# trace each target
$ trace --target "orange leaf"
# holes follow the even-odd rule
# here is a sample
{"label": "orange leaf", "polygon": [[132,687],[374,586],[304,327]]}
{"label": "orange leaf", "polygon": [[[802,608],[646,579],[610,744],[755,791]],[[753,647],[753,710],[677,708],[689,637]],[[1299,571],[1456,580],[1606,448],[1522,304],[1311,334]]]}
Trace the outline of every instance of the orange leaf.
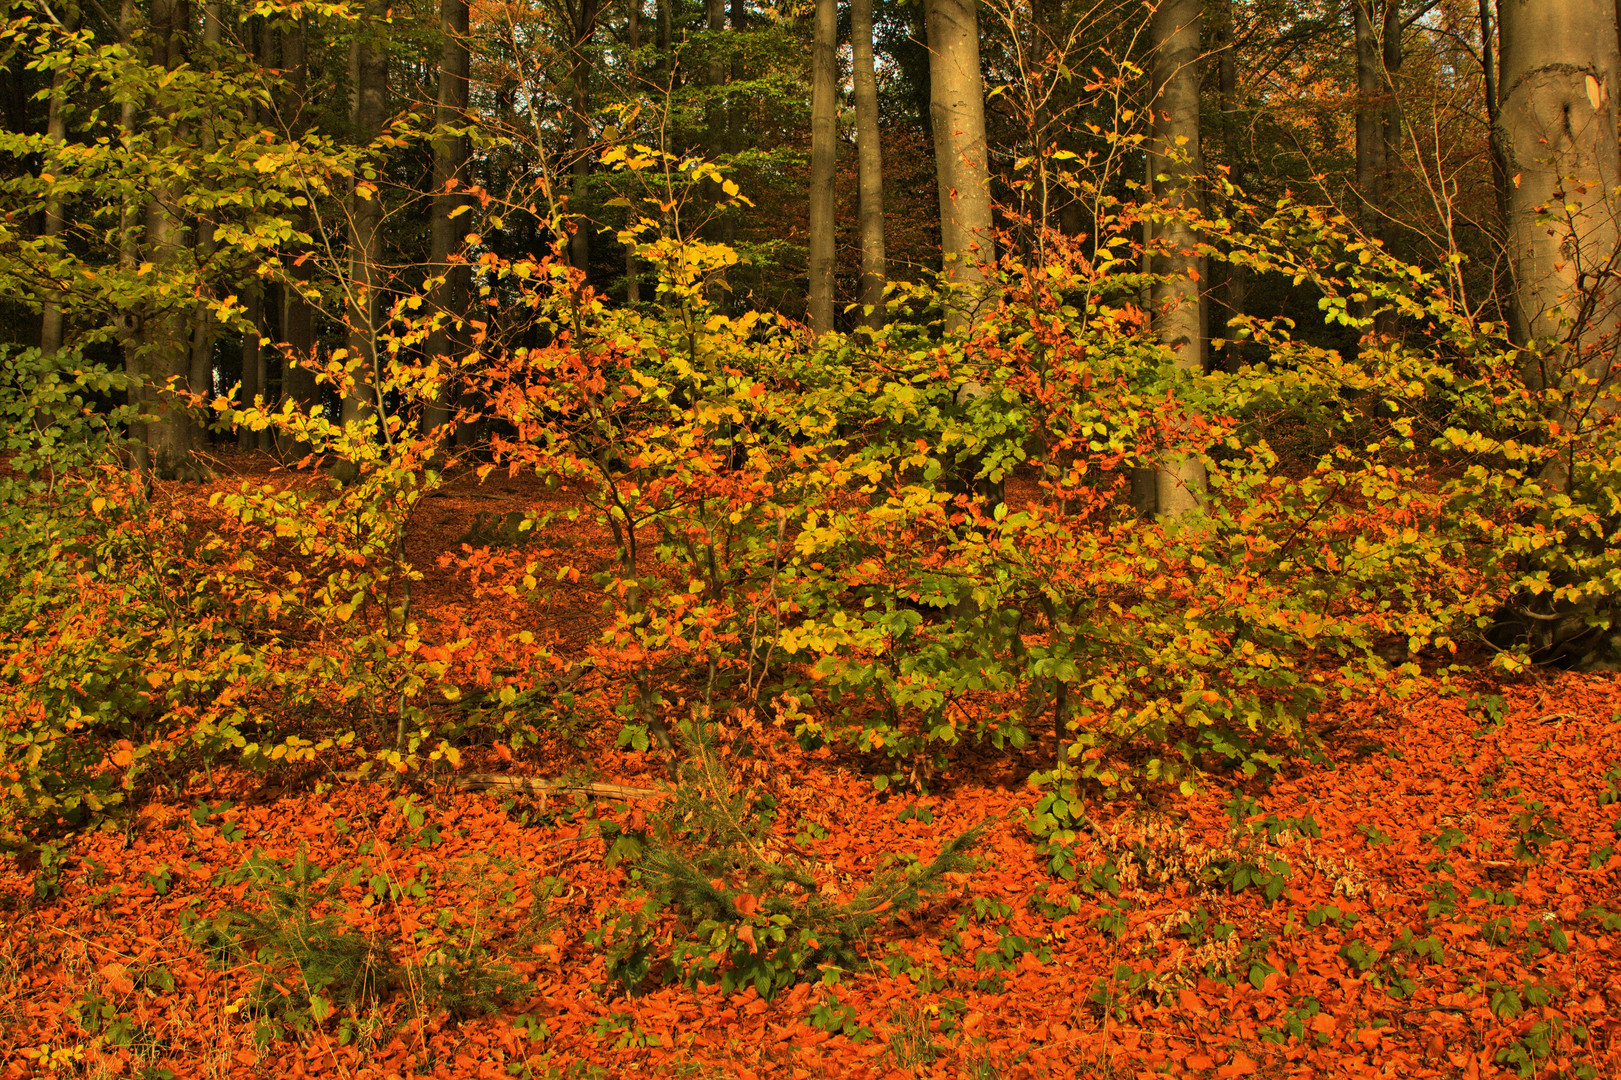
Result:
{"label": "orange leaf", "polygon": [[100,973],[107,982],[110,989],[119,994],[127,994],[135,990],[133,981],[128,975],[125,966],[118,963],[110,963],[100,968]]}

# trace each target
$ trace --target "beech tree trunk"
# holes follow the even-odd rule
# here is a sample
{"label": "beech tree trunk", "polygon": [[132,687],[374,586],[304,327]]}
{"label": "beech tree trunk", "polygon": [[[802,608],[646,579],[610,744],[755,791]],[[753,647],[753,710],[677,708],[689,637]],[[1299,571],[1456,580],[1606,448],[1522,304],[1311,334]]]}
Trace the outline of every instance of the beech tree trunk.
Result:
{"label": "beech tree trunk", "polygon": [[[251,286],[244,290],[243,303],[243,320],[246,324],[241,341],[241,399],[244,405],[251,405],[257,397],[267,394],[262,379],[264,366],[262,325],[264,304],[262,288]],[[244,450],[258,449],[260,435],[248,425],[240,425],[237,431],[238,446]]]}
{"label": "beech tree trunk", "polygon": [[463,173],[470,155],[467,138],[449,130],[466,124],[470,67],[468,0],[440,0],[440,26],[442,38],[435,121],[438,130],[434,143],[434,191],[430,235],[430,260],[434,274],[442,277],[431,298],[436,321],[426,343],[429,362],[438,365],[445,379],[435,400],[424,409],[423,426],[426,432],[436,431],[452,421],[455,385],[469,293],[470,269],[465,263],[450,261],[459,248],[458,237],[467,224],[455,213],[466,204]]}
{"label": "beech tree trunk", "polygon": [[[1233,0],[1224,0],[1217,36],[1218,89],[1223,149],[1227,160],[1229,181],[1240,190],[1246,185],[1245,149],[1241,135],[1241,107],[1238,77],[1237,34]],[[1227,262],[1222,265],[1222,307],[1220,337],[1227,341],[1220,361],[1225,370],[1236,371],[1242,362],[1242,346],[1226,332],[1227,320],[1245,314],[1248,297],[1248,269],[1239,263]]]}
{"label": "beech tree trunk", "polygon": [[1580,430],[1593,414],[1613,412],[1617,400],[1609,375],[1618,327],[1616,261],[1621,245],[1616,188],[1621,181],[1616,95],[1620,59],[1614,5],[1607,0],[1501,0],[1500,131],[1508,173],[1517,179],[1509,187],[1509,244],[1516,275],[1517,333],[1528,347],[1527,378],[1535,387],[1565,391],[1554,408],[1566,430]]}
{"label": "beech tree trunk", "polygon": [[[214,353],[215,337],[214,312],[209,302],[212,298],[212,287],[206,284],[193,318],[189,379],[189,388],[192,393],[207,397],[213,395]],[[198,220],[195,245],[198,263],[205,278],[211,273],[211,267],[217,248],[214,226],[210,220]],[[206,49],[218,49],[223,39],[219,4],[215,2],[204,5],[203,42]],[[204,148],[211,149],[216,145],[211,131],[205,131],[203,142]],[[199,441],[206,439],[206,429],[199,427],[194,434]]]}
{"label": "beech tree trunk", "polygon": [[[349,208],[348,345],[350,359],[360,361],[353,388],[344,396],[341,419],[348,425],[376,410],[377,340],[382,281],[382,193],[358,176],[352,190]],[[368,145],[380,135],[386,117],[388,72],[386,46],[381,37],[385,13],[381,0],[371,0],[367,7],[368,22],[351,49],[351,76],[353,91],[350,116],[356,141]]]}
{"label": "beech tree trunk", "polygon": [[[1151,20],[1153,101],[1150,161],[1155,202],[1168,209],[1194,209],[1198,198],[1197,177],[1204,171],[1200,150],[1200,66],[1202,21],[1201,0],[1160,0]],[[1164,344],[1173,351],[1177,368],[1202,374],[1205,370],[1205,327],[1200,282],[1204,280],[1203,261],[1194,250],[1200,239],[1193,228],[1176,217],[1155,226],[1155,242],[1160,246],[1152,295],[1154,324]],[[1207,479],[1202,461],[1188,454],[1167,455],[1156,468],[1156,511],[1175,518],[1203,505]]]}
{"label": "beech tree trunk", "polygon": [[955,284],[971,287],[985,282],[984,267],[995,259],[984,109],[984,87],[980,64],[976,0],[925,0],[924,7],[930,58],[931,113],[941,216],[942,248],[947,278]]}
{"label": "beech tree trunk", "polygon": [[[141,325],[143,362],[153,395],[151,402],[153,418],[147,425],[146,436],[151,468],[162,479],[193,479],[199,475],[193,460],[194,422],[174,390],[188,390],[190,375],[190,309],[171,299],[165,306],[149,309]],[[185,256],[186,230],[178,206],[177,193],[166,179],[155,184],[146,208],[146,255],[162,274],[178,273]],[[177,0],[154,0],[151,9],[152,62],[171,71],[184,62],[187,29],[183,4]],[[171,139],[180,137],[181,118],[171,112],[158,121]]]}
{"label": "beech tree trunk", "polygon": [[1374,18],[1374,0],[1354,0],[1354,11],[1358,90],[1356,117],[1356,183],[1360,200],[1358,217],[1363,234],[1370,238],[1383,237],[1384,189],[1386,164],[1385,109],[1382,99],[1387,90],[1381,34]]}
{"label": "beech tree trunk", "polygon": [[[153,395],[146,379],[146,365],[142,350],[142,310],[126,306],[120,312],[121,341],[126,375],[129,381],[127,404],[137,416],[150,415]],[[121,202],[119,230],[119,262],[121,273],[134,274],[140,261],[140,223],[144,218],[144,197],[129,192]],[[150,472],[151,464],[145,421],[138,419],[130,425],[129,442],[135,468],[143,474]],[[126,48],[133,48],[138,25],[134,0],[121,0],[119,19],[119,42]],[[137,119],[135,95],[127,95],[120,105],[120,131],[122,140],[133,140]]]}
{"label": "beech tree trunk", "polygon": [[[40,350],[47,355],[55,354],[63,345],[65,321],[62,295],[53,290],[47,294],[42,308],[40,338]],[[46,134],[51,141],[60,145],[66,143],[65,90],[67,75],[65,68],[53,72],[51,94],[48,106]],[[48,239],[56,239],[64,232],[63,202],[57,185],[52,185],[45,201],[43,236]],[[63,12],[64,30],[71,31],[78,27],[78,10],[68,6]]]}
{"label": "beech tree trunk", "polygon": [[[641,47],[640,19],[643,0],[628,0],[627,10],[626,42],[630,55],[629,59],[630,83],[634,93],[639,81],[639,69],[638,54]],[[641,298],[639,269],[635,253],[636,243],[633,239],[625,245],[624,258],[624,268],[626,284],[626,302],[631,305],[639,304]],[[626,225],[629,229],[637,219],[638,208],[634,204],[626,207]]]}
{"label": "beech tree trunk", "polygon": [[860,243],[862,266],[860,293],[863,325],[875,330],[881,328],[886,321],[884,291],[887,275],[880,123],[873,46],[872,0],[851,0],[851,23],[855,117],[857,140]]}
{"label": "beech tree trunk", "polygon": [[[313,369],[315,340],[313,309],[300,290],[312,279],[313,266],[306,260],[303,265],[291,265],[280,291],[281,336],[285,344],[282,356],[281,400],[294,402],[305,413],[319,404],[320,396]],[[307,48],[307,18],[301,18],[294,27],[282,31],[280,43],[289,99],[283,106],[283,121],[292,132],[301,133],[305,128],[303,108],[308,79]],[[311,228],[310,212],[307,207],[300,216],[300,228],[307,233]],[[294,443],[280,448],[285,453],[302,455],[303,449]]]}
{"label": "beech tree trunk", "polygon": [[589,278],[592,223],[581,215],[587,196],[591,166],[590,91],[591,64],[587,48],[595,32],[598,15],[598,0],[576,0],[577,6],[571,3],[573,59],[570,78],[573,101],[572,136],[573,153],[570,210],[575,216],[575,230],[570,239],[570,264]]}
{"label": "beech tree trunk", "polygon": [[836,58],[837,0],[816,0],[812,58],[811,156],[809,186],[809,261],[808,322],[813,335],[819,337],[834,330],[835,300],[835,180],[837,147]]}

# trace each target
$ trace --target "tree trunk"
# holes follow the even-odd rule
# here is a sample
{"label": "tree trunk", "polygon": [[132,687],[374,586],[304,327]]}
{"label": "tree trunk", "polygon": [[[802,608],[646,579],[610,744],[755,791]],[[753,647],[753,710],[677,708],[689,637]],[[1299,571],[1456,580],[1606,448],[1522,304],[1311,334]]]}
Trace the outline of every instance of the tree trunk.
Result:
{"label": "tree trunk", "polygon": [[976,0],[925,0],[925,16],[930,57],[931,111],[941,215],[942,248],[947,278],[957,285],[972,287],[984,283],[984,266],[995,260],[984,113],[984,87],[980,64]]}
{"label": "tree trunk", "polygon": [[[342,402],[342,421],[349,425],[376,410],[377,340],[382,281],[382,208],[379,191],[357,175],[349,205],[349,260],[347,312],[349,358],[359,362],[353,385]],[[386,116],[388,67],[382,24],[385,15],[381,0],[372,0],[367,6],[368,20],[353,45],[351,55],[352,102],[351,117],[355,141],[368,145],[380,135]]]}
{"label": "tree trunk", "polygon": [[[268,397],[261,378],[264,366],[261,326],[263,319],[263,290],[255,285],[245,288],[243,320],[246,325],[242,333],[241,352],[241,400],[244,406],[253,406],[258,398],[264,396],[268,405]],[[259,446],[259,433],[249,425],[243,424],[237,430],[238,445],[243,450],[256,450]]]}
{"label": "tree trunk", "polygon": [[1381,39],[1374,17],[1373,0],[1354,0],[1354,11],[1358,90],[1356,117],[1356,179],[1359,202],[1358,218],[1364,235],[1372,239],[1383,236],[1384,190],[1386,167],[1385,109],[1382,100],[1386,87]]}
{"label": "tree trunk", "polygon": [[[1245,151],[1240,129],[1241,122],[1238,78],[1237,38],[1233,0],[1225,0],[1222,10],[1222,23],[1217,35],[1218,89],[1223,149],[1227,161],[1229,182],[1241,191],[1246,184]],[[1236,371],[1242,362],[1242,346],[1225,332],[1227,320],[1244,315],[1247,307],[1248,267],[1232,262],[1225,262],[1222,275],[1223,297],[1222,332],[1218,335],[1227,341],[1221,360],[1224,371]]]}
{"label": "tree trunk", "polygon": [[887,275],[880,124],[873,49],[872,0],[852,0],[851,22],[855,116],[857,136],[860,239],[862,266],[860,293],[864,324],[875,331],[886,322],[884,292]]}
{"label": "tree trunk", "polygon": [[[217,249],[214,226],[210,220],[198,220],[195,246],[198,264],[205,283],[193,319],[189,379],[190,392],[207,398],[212,396],[214,389],[214,352],[215,336],[214,313],[211,304],[213,290],[207,283]],[[203,44],[211,50],[220,47],[223,38],[219,4],[215,2],[204,5]],[[216,141],[211,130],[206,130],[203,141],[203,148],[213,150]],[[194,434],[201,440],[207,437],[206,429],[199,427]]]}
{"label": "tree trunk", "polygon": [[[721,54],[720,36],[727,26],[727,0],[706,0],[706,27],[709,34],[710,56],[707,67],[707,83],[710,88],[710,96],[706,104],[705,150],[711,161],[717,161],[726,154],[730,135],[728,111],[725,96],[719,89],[729,83],[729,69]],[[703,227],[703,237],[711,242],[726,243],[730,235],[729,219],[720,208],[723,195],[720,184],[713,180],[706,180],[704,186],[705,200],[710,208],[710,217]],[[724,271],[715,271],[709,279],[706,291],[710,303],[721,312],[729,310],[729,286]]]}
{"label": "tree trunk", "polygon": [[574,214],[575,231],[570,239],[570,264],[589,278],[592,223],[582,213],[587,197],[591,166],[590,87],[591,65],[587,48],[595,32],[598,9],[597,0],[577,0],[578,8],[573,10],[572,45],[574,53],[570,77],[573,103],[570,211]]}
{"label": "tree trunk", "polygon": [[449,130],[466,124],[470,68],[468,0],[440,0],[440,26],[442,42],[435,121],[438,129],[434,143],[434,191],[430,235],[430,260],[433,273],[442,279],[434,288],[431,309],[436,322],[427,339],[428,362],[439,366],[442,381],[433,401],[424,408],[423,431],[434,432],[451,422],[470,283],[470,268],[463,262],[450,261],[459,248],[458,235],[465,226],[456,212],[466,204],[463,173],[470,155],[467,138]]}
{"label": "tree trunk", "polygon": [[811,147],[809,190],[809,263],[808,320],[812,335],[819,337],[833,331],[835,308],[835,178],[837,145],[836,60],[837,0],[815,0],[815,17],[812,56]]}
{"label": "tree trunk", "polygon": [[[40,339],[40,350],[48,356],[56,353],[63,345],[65,320],[62,295],[53,289],[47,295],[42,309]],[[49,100],[46,129],[47,138],[59,145],[66,143],[65,88],[68,75],[64,68],[53,72],[51,96]],[[64,231],[63,202],[58,186],[53,184],[45,201],[43,234],[47,241],[58,239]],[[78,10],[70,6],[63,11],[64,29],[70,32],[78,26]]]}
{"label": "tree trunk", "polygon": [[[147,442],[153,471],[162,479],[194,478],[197,474],[193,460],[193,419],[176,392],[188,389],[190,373],[189,311],[172,298],[164,306],[149,308],[141,326],[143,361],[153,392],[153,419],[147,426]],[[178,206],[177,194],[166,179],[154,184],[146,210],[146,253],[161,278],[182,273],[186,236]],[[183,4],[176,0],[154,0],[151,9],[153,63],[171,71],[184,62],[186,26]],[[181,118],[171,112],[159,121],[172,138],[179,138]]]}
{"label": "tree trunk", "polygon": [[[1384,90],[1386,97],[1383,125],[1384,150],[1382,156],[1385,170],[1382,191],[1388,207],[1394,173],[1401,159],[1404,139],[1404,114],[1400,93],[1399,79],[1404,59],[1402,38],[1403,26],[1400,0],[1387,0],[1381,37]],[[1390,220],[1387,209],[1386,220]]]}
{"label": "tree trunk", "polygon": [[[1616,399],[1608,372],[1618,323],[1614,262],[1621,247],[1616,190],[1621,174],[1615,94],[1621,66],[1613,5],[1605,0],[1504,0],[1500,7],[1502,96],[1499,125],[1508,173],[1516,178],[1509,190],[1509,244],[1516,275],[1517,317],[1528,348],[1527,380],[1538,388],[1563,391],[1555,417],[1567,431],[1581,431],[1594,413],[1613,413]],[[1547,212],[1555,221],[1538,221]]]}
{"label": "tree trunk", "polygon": [[[146,366],[141,347],[142,310],[125,306],[120,312],[122,348],[128,385],[128,405],[137,418],[132,422],[128,435],[134,465],[143,475],[151,471],[151,459],[147,444],[147,424],[141,417],[151,414],[153,396],[146,378]],[[140,224],[144,216],[144,194],[126,192],[120,210],[120,270],[126,275],[134,275],[140,260]],[[120,43],[126,48],[133,48],[137,29],[137,18],[134,0],[122,0],[119,18]],[[120,106],[120,136],[127,143],[133,140],[137,121],[137,102],[134,94],[125,97]]]}
{"label": "tree trunk", "polygon": [[[314,377],[314,312],[301,290],[311,281],[313,268],[307,260],[301,265],[295,261],[289,268],[281,290],[281,336],[286,345],[282,355],[281,401],[292,402],[305,414],[320,402],[320,391]],[[302,107],[307,89],[307,19],[300,19],[296,25],[281,34],[282,59],[291,100],[284,110],[283,121],[293,133],[301,133],[304,128]],[[301,456],[306,450],[292,443],[280,448],[284,454]],[[311,232],[310,210],[306,207],[301,215],[300,229]]]}
{"label": "tree trunk", "polygon": [[[1200,0],[1161,0],[1151,19],[1153,100],[1150,160],[1156,204],[1169,210],[1194,209],[1198,197],[1197,178],[1202,171],[1199,121],[1202,12]],[[1200,238],[1181,218],[1172,217],[1155,228],[1159,265],[1153,287],[1154,324],[1164,344],[1174,352],[1177,369],[1203,374],[1205,367],[1205,332],[1200,290],[1203,260],[1193,252]],[[1203,462],[1189,454],[1166,455],[1157,468],[1155,490],[1158,513],[1176,518],[1202,506],[1207,489]]]}
{"label": "tree trunk", "polygon": [[[639,63],[638,56],[641,45],[640,19],[643,0],[628,0],[626,36],[629,55],[630,84],[634,93],[639,82]],[[638,305],[641,299],[639,269],[636,257],[636,240],[633,236],[625,243],[624,264],[627,305]],[[627,231],[634,226],[638,216],[638,208],[632,199],[632,205],[626,207],[626,225]]]}

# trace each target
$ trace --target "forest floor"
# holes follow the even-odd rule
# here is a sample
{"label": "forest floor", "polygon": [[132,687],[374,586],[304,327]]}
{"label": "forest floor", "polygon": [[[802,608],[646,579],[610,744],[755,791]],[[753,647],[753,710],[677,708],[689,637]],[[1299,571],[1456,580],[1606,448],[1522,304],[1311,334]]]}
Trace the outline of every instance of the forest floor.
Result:
{"label": "forest floor", "polygon": [[[764,725],[741,772],[776,798],[778,836],[841,883],[860,885],[891,852],[928,856],[976,822],[991,819],[976,869],[874,937],[870,968],[796,986],[772,999],[667,984],[629,998],[606,975],[599,934],[631,886],[598,826],[641,822],[655,803],[515,795],[423,786],[407,794],[318,772],[257,774],[215,768],[156,791],[116,823],[71,837],[59,854],[0,857],[0,1076],[873,1077],[1615,1077],[1621,1071],[1621,822],[1621,677],[1545,672],[1392,699],[1337,702],[1314,719],[1324,750],[1270,778],[1206,781],[1197,793],[1098,803],[1076,844],[1077,879],[1055,877],[1020,818],[1038,797],[1025,779],[1052,751],[965,751],[928,795],[875,791],[859,756],[800,748],[788,731]],[[296,968],[211,949],[206,926],[226,909],[266,911],[273,874],[296,875],[300,851],[335,884],[319,908],[339,927],[402,959],[479,939],[462,969],[520,977],[494,1012],[443,1010],[434,988],[408,978],[318,1020],[309,1014]],[[455,548],[477,514],[566,504],[567,494],[496,477],[429,501],[413,557],[430,575],[418,598],[429,619],[465,625],[478,601],[431,556]],[[665,774],[658,756],[615,749],[612,730],[508,760],[467,750],[462,770],[576,777],[656,788]],[[599,598],[587,583],[532,615],[554,649],[579,648],[601,629]],[[602,544],[591,531],[559,523],[548,546]],[[206,500],[207,486],[176,496]]]}

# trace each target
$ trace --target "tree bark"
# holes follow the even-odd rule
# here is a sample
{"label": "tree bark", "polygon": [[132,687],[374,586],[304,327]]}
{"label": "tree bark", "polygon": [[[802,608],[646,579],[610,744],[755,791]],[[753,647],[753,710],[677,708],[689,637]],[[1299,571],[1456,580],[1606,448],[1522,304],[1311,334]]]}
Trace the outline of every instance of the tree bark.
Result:
{"label": "tree bark", "polygon": [[1594,413],[1613,413],[1617,401],[1608,371],[1618,328],[1616,262],[1621,245],[1621,202],[1614,193],[1621,176],[1615,94],[1621,61],[1613,5],[1606,0],[1504,0],[1500,7],[1502,97],[1499,124],[1509,175],[1509,247],[1515,270],[1518,334],[1528,345],[1527,380],[1537,388],[1560,392],[1552,409],[1566,431],[1581,431]]}
{"label": "tree bark", "polygon": [[[40,336],[40,350],[47,355],[54,355],[63,345],[65,324],[64,299],[59,292],[52,290],[47,295],[42,308]],[[64,68],[53,72],[51,94],[48,106],[46,133],[49,140],[59,145],[66,144],[65,96],[68,73]],[[58,239],[65,230],[64,205],[57,185],[52,185],[45,201],[43,235],[47,241]],[[78,26],[78,10],[70,6],[63,11],[64,30],[71,32]]]}
{"label": "tree bark", "polygon": [[[190,374],[189,311],[172,299],[162,306],[149,308],[141,325],[143,361],[152,391],[153,417],[146,430],[151,466],[159,479],[195,478],[193,420],[176,391],[188,390]],[[186,231],[178,207],[177,193],[167,178],[154,184],[146,209],[146,255],[163,277],[183,272]],[[152,0],[151,13],[153,64],[171,71],[185,61],[186,24],[183,6],[178,0]],[[172,138],[179,138],[181,119],[171,108],[161,121]]]}
{"label": "tree bark", "polygon": [[1358,91],[1356,115],[1356,180],[1359,199],[1358,218],[1363,234],[1371,239],[1383,236],[1384,188],[1386,165],[1385,109],[1382,99],[1386,89],[1382,42],[1374,17],[1373,0],[1354,0],[1354,9]]}
{"label": "tree bark", "polygon": [[[305,414],[320,402],[320,392],[314,377],[314,312],[301,290],[311,281],[313,267],[306,261],[299,265],[295,258],[280,289],[281,337],[285,344],[282,357],[281,401],[292,402]],[[281,48],[289,101],[284,103],[282,122],[295,134],[304,130],[303,109],[308,83],[307,44],[307,18],[301,18],[296,25],[281,32]],[[291,443],[278,449],[291,456],[305,452],[301,446]],[[311,231],[310,211],[306,208],[302,213],[300,225],[303,231]]]}
{"label": "tree bark", "polygon": [[[729,69],[722,56],[719,37],[726,30],[728,13],[726,0],[706,0],[706,27],[709,34],[710,55],[707,67],[707,83],[712,93],[706,105],[705,150],[711,161],[719,161],[729,150],[730,127],[726,95],[719,90],[730,83]],[[730,218],[720,208],[723,194],[720,184],[712,179],[704,183],[705,201],[709,204],[711,216],[702,229],[704,238],[714,243],[727,243],[732,237]],[[715,271],[709,279],[706,291],[710,303],[721,312],[729,310],[729,284],[724,271]]]}
{"label": "tree bark", "polygon": [[[382,282],[382,208],[380,192],[357,175],[351,194],[349,210],[347,321],[349,360],[359,362],[353,387],[344,395],[341,418],[345,424],[355,423],[376,410],[377,342]],[[386,14],[381,0],[370,0],[367,6],[368,19],[351,49],[351,122],[356,141],[364,145],[373,142],[381,132],[386,117],[388,66],[382,26]]]}
{"label": "tree bark", "polygon": [[[626,40],[630,56],[628,61],[632,91],[636,93],[639,80],[639,61],[638,56],[641,46],[641,35],[640,24],[643,0],[627,0]],[[631,238],[625,245],[624,256],[624,266],[627,304],[635,305],[640,303],[640,278],[637,260],[635,239]],[[626,206],[626,230],[634,226],[638,215],[638,208],[634,205]]]}
{"label": "tree bark", "polygon": [[570,5],[574,23],[571,28],[573,57],[570,76],[573,113],[570,211],[575,215],[575,230],[570,239],[570,264],[589,278],[592,223],[583,216],[582,211],[587,198],[589,178],[591,170],[590,87],[591,65],[587,47],[595,32],[598,15],[598,0],[576,0],[578,6]]}
{"label": "tree bark", "polygon": [[[1237,38],[1233,0],[1225,0],[1222,9],[1222,20],[1217,35],[1218,90],[1223,150],[1227,161],[1229,182],[1241,191],[1247,182],[1245,152],[1242,140],[1238,74]],[[1222,332],[1218,335],[1227,341],[1221,360],[1224,370],[1236,371],[1242,362],[1242,347],[1225,332],[1227,320],[1245,315],[1248,296],[1248,268],[1240,264],[1226,261],[1222,273],[1223,299]]]}
{"label": "tree bark", "polygon": [[[263,382],[264,359],[261,329],[264,309],[263,290],[255,285],[245,289],[243,320],[246,325],[242,333],[241,350],[241,400],[244,405],[251,406],[263,395],[269,401]],[[259,448],[259,434],[249,424],[239,426],[237,433],[238,445],[243,450],[254,450]]]}
{"label": "tree bark", "polygon": [[[1199,121],[1202,14],[1200,0],[1161,0],[1151,19],[1153,99],[1150,162],[1156,204],[1170,211],[1195,209],[1198,197],[1197,178],[1202,171]],[[1204,279],[1202,260],[1194,251],[1200,239],[1194,229],[1176,215],[1155,227],[1155,241],[1159,246],[1157,274],[1152,287],[1154,323],[1163,343],[1174,353],[1177,369],[1202,374],[1205,370],[1205,330],[1199,283]],[[1203,506],[1206,490],[1205,468],[1199,458],[1186,454],[1169,454],[1157,466],[1155,490],[1158,513],[1176,518]]]}
{"label": "tree bark", "polygon": [[[134,467],[142,474],[151,473],[151,458],[147,443],[147,423],[142,417],[150,415],[153,397],[146,375],[146,365],[142,350],[142,310],[138,307],[125,307],[120,313],[122,346],[126,375],[128,379],[127,404],[137,418],[131,424],[128,434]],[[124,197],[120,210],[119,238],[120,242],[119,265],[122,273],[133,276],[140,261],[140,223],[144,218],[145,196],[129,192]],[[121,45],[133,49],[138,25],[134,0],[122,0],[119,17],[119,34]],[[127,142],[133,139],[138,118],[136,97],[128,93],[120,104],[120,137]]]}
{"label": "tree bark", "polygon": [[934,138],[941,217],[942,249],[948,281],[971,288],[985,282],[984,267],[995,259],[984,109],[984,87],[980,64],[976,0],[925,0],[924,8],[930,57],[931,117]]}
{"label": "tree bark", "polygon": [[860,300],[863,310],[862,321],[869,329],[880,329],[886,321],[884,290],[887,274],[880,125],[873,46],[872,0],[851,0],[851,22],[855,116],[857,137],[860,238],[862,265]]}
{"label": "tree bark", "polygon": [[427,434],[449,425],[453,415],[456,377],[469,295],[470,269],[464,262],[452,262],[464,224],[456,212],[466,204],[463,174],[470,156],[467,138],[450,130],[466,123],[470,68],[468,0],[440,0],[441,53],[435,118],[437,129],[434,145],[434,190],[430,236],[430,261],[434,274],[441,279],[433,290],[432,307],[435,322],[427,341],[428,362],[439,365],[442,381],[433,401],[424,409],[423,428]]}
{"label": "tree bark", "polygon": [[809,262],[808,321],[812,333],[816,338],[833,331],[835,310],[835,180],[837,147],[836,58],[837,0],[816,0],[812,55],[811,148],[809,188]]}
{"label": "tree bark", "polygon": [[[204,280],[201,296],[193,317],[189,378],[189,388],[193,394],[211,398],[214,388],[214,354],[215,336],[214,313],[211,304],[213,289],[208,281],[217,249],[214,224],[205,218],[198,221],[195,244],[198,265]],[[219,3],[204,4],[203,41],[205,48],[212,50],[220,47],[223,37]],[[203,148],[213,150],[216,141],[211,131],[204,129]],[[206,429],[199,426],[193,435],[200,441],[207,439]]]}

